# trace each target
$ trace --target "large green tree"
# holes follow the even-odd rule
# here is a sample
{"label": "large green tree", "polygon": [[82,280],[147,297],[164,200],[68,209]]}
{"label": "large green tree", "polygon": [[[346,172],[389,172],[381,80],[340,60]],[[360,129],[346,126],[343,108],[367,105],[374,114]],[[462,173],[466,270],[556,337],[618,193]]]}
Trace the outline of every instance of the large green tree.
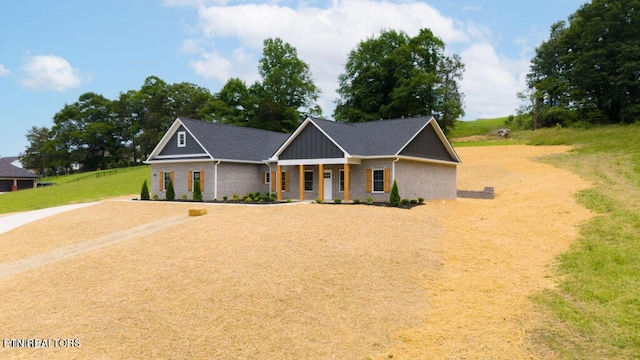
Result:
{"label": "large green tree", "polygon": [[80,162],[86,170],[105,169],[109,163],[117,163],[120,159],[120,147],[123,130],[113,111],[112,101],[99,94],[89,92],[81,95],[77,102],[66,106],[54,116],[53,137],[58,147],[58,152],[68,152],[70,162]]}
{"label": "large green tree", "polygon": [[345,72],[339,76],[339,97],[334,114],[336,120],[344,122],[358,122],[425,115],[434,115],[445,130],[453,126],[455,120],[464,114],[462,102],[463,97],[458,84],[462,77],[464,66],[457,55],[449,57],[444,55],[445,44],[428,29],[423,29],[414,37],[409,37],[406,33],[393,30],[385,30],[378,36],[360,42],[355,49],[350,52],[345,67]]}
{"label": "large green tree", "polygon": [[289,132],[294,130],[305,116],[309,114],[318,114],[322,112],[316,103],[321,90],[314,84],[308,65],[298,58],[297,51],[294,47],[278,38],[273,39],[269,38],[264,41],[263,54],[259,61],[259,71],[263,82],[254,84],[250,89],[253,96],[256,101],[257,109],[248,126],[270,130]]}
{"label": "large green tree", "polygon": [[637,37],[640,32],[640,0],[595,0],[585,4],[569,17],[569,23],[559,22],[552,25],[550,38],[537,48],[528,77],[528,83],[533,99],[532,113],[541,126],[547,125],[572,123],[578,120],[593,123],[632,123],[640,117],[640,44]]}
{"label": "large green tree", "polygon": [[249,126],[249,121],[253,116],[255,107],[252,101],[252,96],[246,84],[240,78],[230,78],[218,93],[214,95],[214,99],[212,105],[213,116],[215,121],[238,126]]}
{"label": "large green tree", "polygon": [[55,171],[57,165],[53,150],[51,141],[52,135],[50,129],[46,127],[39,127],[33,126],[26,135],[29,145],[23,153],[21,153],[19,157],[21,162],[25,168],[33,170],[40,175],[44,176]]}

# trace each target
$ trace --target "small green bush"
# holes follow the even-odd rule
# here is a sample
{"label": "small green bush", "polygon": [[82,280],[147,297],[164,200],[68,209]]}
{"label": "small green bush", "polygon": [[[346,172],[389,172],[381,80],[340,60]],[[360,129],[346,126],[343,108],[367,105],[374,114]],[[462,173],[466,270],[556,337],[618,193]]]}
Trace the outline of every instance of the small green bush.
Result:
{"label": "small green bush", "polygon": [[183,193],[181,197],[182,200],[187,200],[188,198],[186,193]]}
{"label": "small green bush", "polygon": [[193,191],[193,200],[197,201],[201,201],[203,200],[203,196],[201,191],[200,182],[201,181],[196,181],[194,182]]}
{"label": "small green bush", "polygon": [[410,202],[412,204],[417,204],[418,202],[419,201],[415,199],[411,199]]}
{"label": "small green bush", "polygon": [[168,186],[167,184],[166,195],[165,193],[166,200],[170,201],[174,201],[175,199],[175,192],[174,187],[172,181],[169,181]]}
{"label": "small green bush", "polygon": [[322,204],[323,200],[321,198],[317,198],[315,201],[316,203],[321,204]]}
{"label": "small green bush", "polygon": [[247,203],[249,203],[253,201],[253,199],[251,197],[247,196],[244,198],[244,202]]}
{"label": "small green bush", "polygon": [[291,203],[292,201],[292,199],[286,199],[286,203]]}
{"label": "small green bush", "polygon": [[233,194],[232,197],[233,201],[238,201],[239,199],[239,195],[237,194]]}
{"label": "small green bush", "polygon": [[418,201],[421,205],[424,201],[424,198],[420,197],[419,196]]}
{"label": "small green bush", "polygon": [[366,200],[366,202],[368,205],[372,205],[374,201],[372,197],[368,197]]}
{"label": "small green bush", "polygon": [[360,199],[356,199],[358,198],[354,199],[353,200],[354,205],[355,204],[359,204],[360,203]]}
{"label": "small green bush", "polygon": [[148,187],[146,179],[145,179],[142,186],[141,193],[141,200],[149,200],[150,198],[149,190]]}
{"label": "small green bush", "polygon": [[395,179],[394,178],[393,184],[390,195],[389,201],[390,205],[395,207],[400,206],[401,199],[399,193],[397,183]]}
{"label": "small green bush", "polygon": [[410,200],[405,198],[406,199],[401,199],[401,204],[405,206],[409,204],[410,202]]}
{"label": "small green bush", "polygon": [[341,203],[341,199],[337,198],[335,198],[334,201],[335,204],[339,204]]}
{"label": "small green bush", "polygon": [[223,196],[223,200],[225,203],[228,199],[228,196],[224,195],[226,196]]}
{"label": "small green bush", "polygon": [[159,200],[159,196],[156,194],[154,194],[152,198],[155,202],[156,201]]}

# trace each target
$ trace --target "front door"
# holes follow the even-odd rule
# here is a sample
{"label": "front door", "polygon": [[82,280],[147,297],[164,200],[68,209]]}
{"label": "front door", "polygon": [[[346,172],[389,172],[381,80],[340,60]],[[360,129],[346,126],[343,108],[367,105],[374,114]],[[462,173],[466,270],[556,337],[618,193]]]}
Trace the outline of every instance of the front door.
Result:
{"label": "front door", "polygon": [[323,199],[326,200],[332,200],[332,171],[330,170],[324,170],[324,190]]}

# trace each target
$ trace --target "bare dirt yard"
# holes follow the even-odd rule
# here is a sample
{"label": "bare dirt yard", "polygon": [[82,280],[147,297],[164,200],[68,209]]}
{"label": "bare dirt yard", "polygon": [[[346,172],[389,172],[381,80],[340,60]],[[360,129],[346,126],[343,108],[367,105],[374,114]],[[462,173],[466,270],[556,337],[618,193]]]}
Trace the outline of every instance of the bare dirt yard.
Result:
{"label": "bare dirt yard", "polygon": [[114,200],[53,216],[0,235],[0,339],[77,339],[78,347],[34,348],[0,347],[0,358],[285,359],[527,359],[550,356],[529,337],[538,320],[529,296],[556,283],[551,267],[556,256],[567,249],[578,234],[577,226],[592,215],[576,203],[571,194],[590,185],[569,172],[535,161],[539,157],[569,151],[568,147],[501,146],[457,149],[464,163],[459,167],[458,188],[479,191],[485,186],[495,186],[495,200],[433,201],[409,210],[359,205],[304,204],[269,206],[207,205],[208,215],[188,218],[186,210],[194,205]]}

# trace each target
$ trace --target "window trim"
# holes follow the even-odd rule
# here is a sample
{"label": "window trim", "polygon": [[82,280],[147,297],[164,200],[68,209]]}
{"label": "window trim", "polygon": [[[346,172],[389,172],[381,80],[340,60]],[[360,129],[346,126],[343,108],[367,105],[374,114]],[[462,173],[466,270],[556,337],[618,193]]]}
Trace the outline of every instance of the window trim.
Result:
{"label": "window trim", "polygon": [[[372,188],[371,186],[372,192],[370,193],[385,193],[384,188],[384,183],[385,169],[378,169],[372,168],[372,177],[371,175],[372,183]],[[376,180],[375,175],[376,171],[378,171],[382,172],[382,180],[377,180],[381,182],[381,190],[376,190],[375,186]]]}
{"label": "window trim", "polygon": [[180,131],[178,132],[177,133],[177,147],[182,148],[182,147],[186,147],[187,138],[186,133],[186,131]]}
{"label": "window trim", "polygon": [[[304,191],[307,192],[313,192],[313,186],[314,182],[313,175],[315,171],[313,170],[305,170],[304,173]],[[309,189],[307,189],[307,182],[306,175],[307,173],[311,173],[311,188]]]}

